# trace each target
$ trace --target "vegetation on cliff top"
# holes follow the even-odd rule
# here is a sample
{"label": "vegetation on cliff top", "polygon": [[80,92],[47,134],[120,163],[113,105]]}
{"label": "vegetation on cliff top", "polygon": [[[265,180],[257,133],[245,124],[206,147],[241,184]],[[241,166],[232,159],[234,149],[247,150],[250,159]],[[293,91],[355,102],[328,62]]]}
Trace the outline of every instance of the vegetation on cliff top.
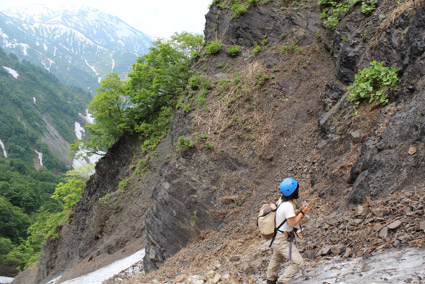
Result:
{"label": "vegetation on cliff top", "polygon": [[128,75],[129,79],[125,80],[120,79],[116,73],[109,74],[98,89],[98,93],[89,105],[89,110],[94,114],[95,122],[85,127],[89,135],[89,140],[80,140],[71,146],[71,150],[75,153],[80,149],[86,150],[89,155],[108,149],[126,132],[138,132],[142,140],[142,152],[155,148],[168,131],[168,124],[172,117],[178,98],[184,93],[189,76],[189,63],[194,54],[199,54],[203,39],[201,35],[194,35],[189,33],[173,34],[171,40],[165,42],[159,41],[155,42],[149,53],[138,59],[133,66],[133,70]]}

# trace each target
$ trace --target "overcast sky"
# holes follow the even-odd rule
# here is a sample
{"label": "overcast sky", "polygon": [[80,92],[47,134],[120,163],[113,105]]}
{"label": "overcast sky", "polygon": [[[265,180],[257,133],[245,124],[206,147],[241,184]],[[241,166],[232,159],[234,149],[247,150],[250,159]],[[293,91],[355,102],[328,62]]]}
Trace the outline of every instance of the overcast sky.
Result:
{"label": "overcast sky", "polygon": [[44,4],[47,6],[56,6],[61,3],[68,5],[71,3],[76,4],[82,4],[93,7],[97,9],[112,15],[117,16],[135,28],[151,36],[168,38],[175,32],[180,32],[185,31],[203,34],[205,22],[205,15],[212,0],[116,0],[0,0],[0,10],[12,6],[21,6],[31,4]]}

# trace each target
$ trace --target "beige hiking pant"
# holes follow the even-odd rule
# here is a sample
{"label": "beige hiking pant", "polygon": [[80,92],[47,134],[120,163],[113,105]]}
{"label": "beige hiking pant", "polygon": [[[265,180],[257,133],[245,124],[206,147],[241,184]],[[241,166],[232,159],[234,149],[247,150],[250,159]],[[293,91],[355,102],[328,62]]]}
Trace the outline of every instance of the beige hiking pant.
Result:
{"label": "beige hiking pant", "polygon": [[[268,267],[267,274],[267,279],[273,281],[278,279],[278,273],[281,265],[284,259],[289,259],[289,246],[291,244],[287,241],[287,237],[282,233],[278,233],[273,243],[273,253]],[[292,243],[292,252],[291,257],[290,264],[287,268],[284,273],[280,278],[279,281],[286,284],[290,282],[295,275],[304,265],[304,261],[295,244],[296,243]]]}

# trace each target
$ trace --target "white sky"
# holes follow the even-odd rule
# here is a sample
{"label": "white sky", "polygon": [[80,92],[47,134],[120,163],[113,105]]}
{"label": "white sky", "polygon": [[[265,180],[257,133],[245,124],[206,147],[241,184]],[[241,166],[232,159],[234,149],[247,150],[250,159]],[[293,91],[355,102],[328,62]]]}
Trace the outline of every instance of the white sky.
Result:
{"label": "white sky", "polygon": [[205,22],[205,16],[208,11],[208,7],[212,0],[0,0],[0,10],[6,8],[13,6],[24,6],[30,4],[44,4],[48,7],[60,4],[69,5],[70,3],[78,5],[81,4],[92,7],[112,15],[117,16],[135,28],[153,37],[163,37],[168,38],[175,32],[181,32],[183,31],[203,34]]}

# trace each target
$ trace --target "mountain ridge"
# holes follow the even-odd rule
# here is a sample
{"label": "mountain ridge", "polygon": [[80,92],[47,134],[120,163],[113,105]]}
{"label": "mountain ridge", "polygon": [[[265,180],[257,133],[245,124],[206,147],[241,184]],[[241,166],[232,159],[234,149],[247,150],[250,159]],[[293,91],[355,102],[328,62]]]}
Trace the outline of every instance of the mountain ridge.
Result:
{"label": "mountain ridge", "polygon": [[[77,7],[66,10],[51,10],[44,6],[37,6],[33,9],[31,5],[23,10],[11,9],[5,9],[0,12],[3,24],[0,25],[1,46],[8,52],[12,52],[20,58],[25,59],[52,72],[67,84],[76,85],[83,88],[89,87],[89,91],[94,92],[101,79],[111,72],[116,72],[122,75],[129,71],[129,67],[138,57],[146,53],[152,41],[150,37],[130,26],[117,17],[102,12],[87,6]],[[79,72],[83,74],[78,76]]]}

